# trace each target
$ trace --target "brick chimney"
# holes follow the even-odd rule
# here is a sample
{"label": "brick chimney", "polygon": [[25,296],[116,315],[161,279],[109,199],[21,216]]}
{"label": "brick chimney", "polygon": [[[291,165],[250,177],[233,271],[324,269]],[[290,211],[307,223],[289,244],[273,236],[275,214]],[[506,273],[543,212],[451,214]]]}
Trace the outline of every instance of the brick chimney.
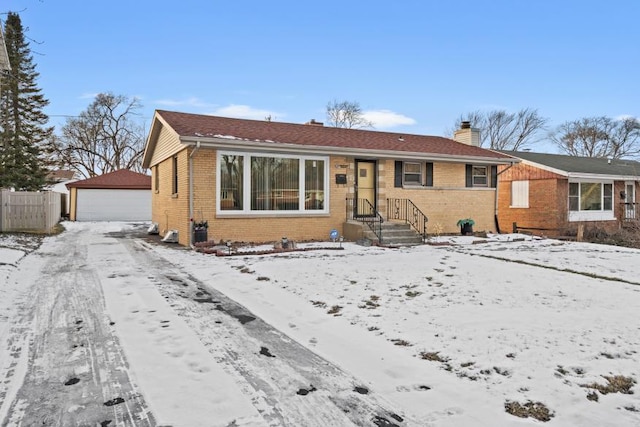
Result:
{"label": "brick chimney", "polygon": [[470,121],[462,121],[460,128],[454,132],[453,140],[469,145],[476,146],[480,147],[480,130],[476,128],[472,128]]}
{"label": "brick chimney", "polygon": [[305,125],[322,126],[323,126],[323,124],[322,122],[318,122],[314,119],[311,119],[311,120],[305,123]]}

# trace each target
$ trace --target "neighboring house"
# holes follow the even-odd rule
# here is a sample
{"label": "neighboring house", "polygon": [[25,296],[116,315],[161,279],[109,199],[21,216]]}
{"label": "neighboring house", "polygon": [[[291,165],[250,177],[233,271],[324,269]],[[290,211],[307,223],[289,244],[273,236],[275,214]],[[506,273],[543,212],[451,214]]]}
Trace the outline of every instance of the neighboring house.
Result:
{"label": "neighboring house", "polygon": [[600,227],[610,232],[618,229],[626,224],[637,223],[639,218],[637,198],[640,179],[640,162],[629,160],[580,157],[565,155],[525,152],[501,151],[501,153],[513,156],[521,160],[518,164],[500,169],[499,174],[499,197],[498,214],[500,229],[504,231],[511,231],[514,223],[519,227],[531,228],[534,233],[554,236],[561,235],[575,235],[579,224]]}
{"label": "neighboring house", "polygon": [[151,169],[153,179],[152,218],[163,236],[172,229],[177,231],[180,245],[192,244],[192,223],[208,222],[208,239],[256,242],[273,242],[285,237],[292,240],[328,240],[332,229],[348,239],[353,238],[352,220],[373,221],[377,219],[407,221],[423,212],[429,219],[428,226],[443,232],[458,232],[457,219],[470,217],[475,220],[477,230],[495,230],[496,179],[497,165],[511,164],[516,160],[502,154],[477,147],[478,131],[467,125],[455,134],[464,143],[441,137],[327,127],[313,120],[305,124],[298,124],[238,119],[156,110],[144,152],[143,167]]}
{"label": "neighboring house", "polygon": [[99,176],[66,184],[70,192],[70,220],[75,221],[151,221],[151,177],[146,175],[122,169]]}
{"label": "neighboring house", "polygon": [[66,185],[76,181],[75,172],[67,170],[55,170],[47,173],[46,178],[46,182],[49,184],[44,188],[62,194],[61,209],[61,213],[62,217],[68,217],[69,214],[70,204],[69,190]]}

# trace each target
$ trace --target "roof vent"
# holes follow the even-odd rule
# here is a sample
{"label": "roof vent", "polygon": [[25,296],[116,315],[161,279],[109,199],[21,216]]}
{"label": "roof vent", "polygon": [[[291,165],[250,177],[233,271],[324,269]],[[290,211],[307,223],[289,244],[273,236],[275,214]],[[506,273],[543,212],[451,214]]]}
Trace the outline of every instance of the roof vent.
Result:
{"label": "roof vent", "polygon": [[308,125],[319,126],[324,126],[322,122],[318,122],[314,119],[312,119],[304,124]]}

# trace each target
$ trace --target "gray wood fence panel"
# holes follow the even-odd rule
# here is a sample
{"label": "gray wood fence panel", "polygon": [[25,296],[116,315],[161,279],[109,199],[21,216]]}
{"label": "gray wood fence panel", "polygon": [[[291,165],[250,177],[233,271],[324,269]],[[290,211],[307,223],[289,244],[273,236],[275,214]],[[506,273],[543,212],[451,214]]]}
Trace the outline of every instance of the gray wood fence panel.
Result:
{"label": "gray wood fence panel", "polygon": [[60,221],[61,215],[61,194],[49,191],[45,192],[15,192],[3,190],[0,197],[0,231],[6,232],[27,231],[51,232],[56,224]]}

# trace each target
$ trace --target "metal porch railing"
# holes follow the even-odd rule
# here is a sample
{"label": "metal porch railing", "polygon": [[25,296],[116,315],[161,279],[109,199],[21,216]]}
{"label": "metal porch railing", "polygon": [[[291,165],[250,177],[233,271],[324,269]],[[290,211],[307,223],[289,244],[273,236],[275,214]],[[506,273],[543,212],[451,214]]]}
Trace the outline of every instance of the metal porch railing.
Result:
{"label": "metal porch railing", "polygon": [[427,227],[428,217],[409,199],[387,198],[387,220],[402,220],[411,225],[422,237],[423,241],[427,238]]}

